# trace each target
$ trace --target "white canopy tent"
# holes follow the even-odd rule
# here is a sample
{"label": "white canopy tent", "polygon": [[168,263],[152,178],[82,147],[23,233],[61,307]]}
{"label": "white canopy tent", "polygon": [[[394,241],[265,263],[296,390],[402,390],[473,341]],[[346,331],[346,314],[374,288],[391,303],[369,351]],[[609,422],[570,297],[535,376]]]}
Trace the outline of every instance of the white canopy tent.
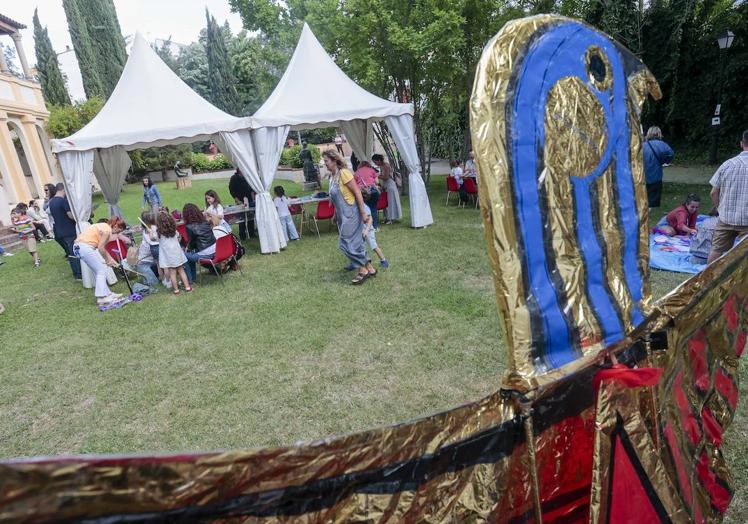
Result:
{"label": "white canopy tent", "polygon": [[[300,38],[286,71],[272,94],[253,116],[253,125],[261,128],[252,130],[255,152],[266,155],[264,162],[265,169],[274,169],[280,157],[284,138],[290,129],[305,129],[319,127],[341,127],[356,155],[362,159],[370,159],[373,151],[374,138],[372,124],[382,120],[386,121],[409,172],[409,191],[411,222],[412,227],[422,227],[432,224],[433,220],[424,182],[421,175],[412,119],[413,105],[392,102],[371,94],[352,81],[335,63],[315,37],[308,25],[304,24]],[[259,168],[264,179],[270,176]]]}
{"label": "white canopy tent", "polygon": [[[107,102],[94,119],[70,137],[52,141],[52,148],[59,158],[72,210],[80,227],[85,227],[91,211],[91,175],[95,174],[112,213],[121,215],[117,203],[130,163],[127,151],[143,148],[186,143],[232,135],[234,147],[224,151],[242,170],[249,183],[258,194],[265,190],[259,182],[254,154],[250,143],[240,146],[242,136],[248,141],[247,131],[252,125],[252,119],[235,117],[220,110],[198,95],[173,72],[158,56],[142,36],[138,33],[119,81]],[[278,252],[285,244],[275,206],[260,206],[256,212],[262,252]]]}

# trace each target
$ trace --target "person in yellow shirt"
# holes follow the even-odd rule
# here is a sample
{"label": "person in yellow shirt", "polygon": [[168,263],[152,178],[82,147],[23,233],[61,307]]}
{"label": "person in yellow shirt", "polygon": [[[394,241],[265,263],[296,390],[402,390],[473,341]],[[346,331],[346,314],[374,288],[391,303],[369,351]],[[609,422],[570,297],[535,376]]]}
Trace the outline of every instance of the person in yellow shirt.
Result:
{"label": "person in yellow shirt", "polygon": [[352,173],[348,168],[343,158],[335,150],[327,150],[322,154],[325,165],[330,173],[330,196],[335,209],[339,231],[339,247],[343,253],[357,269],[357,273],[351,283],[356,286],[377,273],[367,255],[363,234],[367,218],[367,212],[361,193]]}
{"label": "person in yellow shirt", "polygon": [[122,298],[122,295],[111,292],[107,284],[107,266],[115,267],[119,264],[112,258],[106,250],[107,243],[111,240],[112,236],[118,234],[126,228],[123,220],[117,217],[113,217],[104,223],[95,223],[78,235],[74,242],[73,251],[95,274],[95,295],[99,306],[111,304]]}

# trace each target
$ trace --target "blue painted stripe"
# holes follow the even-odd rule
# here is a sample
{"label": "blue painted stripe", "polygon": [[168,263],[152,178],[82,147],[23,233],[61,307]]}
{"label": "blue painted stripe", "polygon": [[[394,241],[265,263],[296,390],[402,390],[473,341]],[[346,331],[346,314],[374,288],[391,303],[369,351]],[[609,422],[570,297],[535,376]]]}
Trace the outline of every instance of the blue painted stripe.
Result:
{"label": "blue painted stripe", "polygon": [[[614,157],[622,220],[624,251],[623,266],[627,285],[635,302],[640,302],[643,278],[637,265],[638,221],[628,152],[629,142],[626,97],[627,84],[620,55],[612,42],[580,24],[568,23],[553,28],[535,42],[523,62],[514,100],[514,134],[512,138],[514,190],[517,203],[520,232],[524,245],[530,289],[540,308],[545,334],[544,352],[551,366],[558,367],[577,358],[568,331],[577,327],[567,325],[551,280],[542,231],[544,225],[539,211],[537,150],[545,145],[545,109],[548,93],[555,83],[564,77],[575,76],[588,83],[584,57],[589,46],[596,45],[607,55],[613,74],[613,91],[599,92],[591,87],[604,110],[609,140],[598,167],[585,177],[571,177],[575,198],[578,242],[585,264],[589,299],[599,318],[605,342],[614,343],[623,337],[624,329],[606,284],[603,246],[593,234],[592,206],[598,204],[590,200],[589,185],[606,170]],[[639,307],[635,304],[632,319],[636,325],[643,319]]]}

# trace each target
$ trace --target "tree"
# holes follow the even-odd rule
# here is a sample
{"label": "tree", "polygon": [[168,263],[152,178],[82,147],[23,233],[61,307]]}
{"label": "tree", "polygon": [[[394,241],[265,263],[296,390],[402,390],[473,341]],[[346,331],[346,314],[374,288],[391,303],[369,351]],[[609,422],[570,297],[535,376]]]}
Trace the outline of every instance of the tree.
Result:
{"label": "tree", "polygon": [[47,125],[47,130],[52,137],[57,138],[64,138],[69,136],[78,131],[94,118],[104,105],[103,99],[96,97],[91,97],[87,101],[73,105],[49,105],[50,116]]}
{"label": "tree", "polygon": [[88,32],[92,36],[91,43],[95,58],[98,74],[105,98],[109,96],[118,82],[127,59],[125,44],[114,6],[113,0],[76,0],[79,4],[88,28]]}
{"label": "tree", "polygon": [[99,96],[104,96],[105,92],[99,75],[98,62],[89,32],[87,22],[81,12],[78,0],[63,0],[63,5],[66,15],[69,31],[81,73],[85,93],[87,98],[91,98]]}
{"label": "tree", "polygon": [[48,104],[66,105],[70,105],[70,99],[66,89],[64,80],[60,71],[56,53],[53,48],[49,38],[47,28],[42,28],[38,15],[38,10],[35,10],[33,18],[35,47],[37,62],[37,68],[44,97]]}
{"label": "tree", "polygon": [[3,52],[6,63],[11,74],[17,77],[22,78],[23,76],[17,66],[15,61],[16,59],[16,54],[15,49],[11,46],[4,46],[0,43],[0,48]]}
{"label": "tree", "polygon": [[213,104],[230,114],[237,115],[242,114],[242,109],[236,87],[236,83],[226,45],[224,33],[215,20],[206,9],[206,17],[207,21],[205,50],[206,49],[211,97]]}

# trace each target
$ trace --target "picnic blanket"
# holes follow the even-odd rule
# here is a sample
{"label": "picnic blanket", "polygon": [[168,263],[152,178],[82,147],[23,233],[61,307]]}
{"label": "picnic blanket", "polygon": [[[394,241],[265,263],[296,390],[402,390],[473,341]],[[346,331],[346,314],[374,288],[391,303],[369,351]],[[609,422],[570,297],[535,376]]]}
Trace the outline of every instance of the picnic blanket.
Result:
{"label": "picnic blanket", "polygon": [[[671,237],[658,233],[650,233],[649,237],[650,257],[650,268],[676,272],[696,274],[703,270],[707,265],[693,264],[689,261],[691,237],[687,236],[677,236]],[[699,215],[697,219],[697,228],[709,216],[705,215]],[[655,226],[666,225],[666,220],[664,216]]]}

